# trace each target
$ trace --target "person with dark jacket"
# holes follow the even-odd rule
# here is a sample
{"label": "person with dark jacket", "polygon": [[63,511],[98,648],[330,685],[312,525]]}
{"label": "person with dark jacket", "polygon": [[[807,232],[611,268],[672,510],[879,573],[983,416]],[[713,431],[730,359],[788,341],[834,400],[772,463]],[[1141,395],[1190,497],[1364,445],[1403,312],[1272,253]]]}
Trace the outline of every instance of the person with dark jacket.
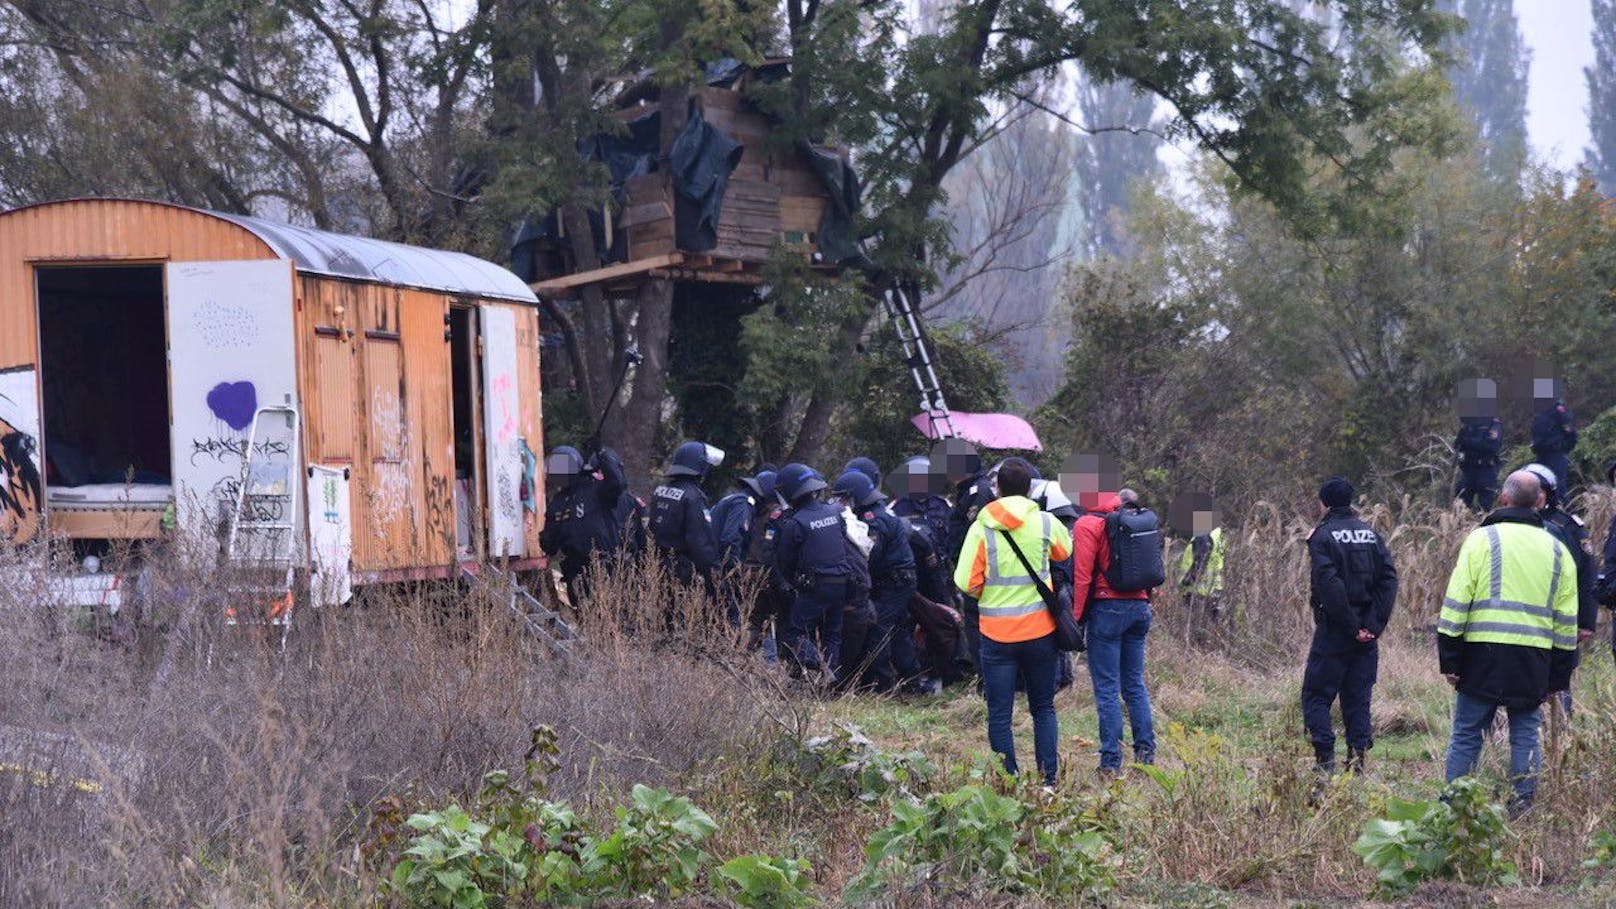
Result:
{"label": "person with dark jacket", "polygon": [[621,543],[620,525],[615,516],[615,509],[626,488],[625,474],[618,458],[611,449],[602,449],[588,466],[578,450],[569,446],[557,446],[545,460],[548,496],[543,527],[539,535],[540,548],[549,556],[558,556],[563,579],[574,607],[580,609],[588,594],[586,573],[592,558],[610,559],[615,556]]}
{"label": "person with dark jacket", "polygon": [[1497,417],[1481,416],[1470,416],[1461,419],[1461,427],[1455,439],[1455,449],[1460,475],[1453,495],[1469,507],[1480,510],[1490,507],[1496,495],[1498,470],[1503,443],[1503,424]]}
{"label": "person with dark jacket", "polygon": [[806,464],[787,464],[777,476],[777,487],[791,508],[781,520],[773,545],[775,570],[795,591],[787,625],[779,636],[780,652],[798,678],[810,671],[834,677],[841,648],[842,624],[851,589],[845,526],[840,508],[820,500],[817,495],[828,486],[820,475]]}
{"label": "person with dark jacket", "polygon": [[743,603],[741,598],[757,591],[758,572],[764,567],[755,559],[759,553],[757,543],[765,531],[768,518],[779,504],[774,494],[775,473],[761,470],[756,477],[742,477],[738,482],[740,488],[721,499],[711,508],[711,519],[719,549],[718,567],[720,594],[726,605],[732,625],[739,625],[743,619],[752,627],[759,602]]}
{"label": "person with dark jacket", "polygon": [[1541,405],[1532,422],[1531,445],[1535,461],[1546,466],[1556,475],[1558,488],[1568,496],[1570,491],[1569,456],[1579,441],[1573,414],[1557,396],[1537,398]]}
{"label": "person with dark jacket", "polygon": [[[940,446],[948,450],[943,453],[947,478],[953,484],[954,502],[947,518],[947,532],[943,555],[947,564],[956,566],[967,534],[976,521],[978,514],[997,497],[992,484],[983,468],[981,457],[969,443],[956,439],[947,439]],[[962,615],[968,653],[973,661],[978,661],[981,644],[979,605],[975,597],[965,592],[962,596]]]}
{"label": "person with dark jacket", "polygon": [[707,583],[719,557],[718,544],[707,510],[708,502],[700,484],[711,464],[707,445],[692,441],[681,444],[675,451],[672,464],[666,472],[666,482],[654,489],[649,522],[649,533],[654,550],[672,577],[682,584]]}
{"label": "person with dark jacket", "polygon": [[868,558],[871,581],[871,600],[876,620],[869,650],[871,658],[869,677],[876,690],[886,692],[899,688],[914,690],[922,673],[913,643],[914,623],[910,615],[909,601],[917,589],[917,573],[908,525],[887,509],[885,497],[878,492],[867,474],[852,468],[837,479],[834,490],[868,528],[873,542]]}
{"label": "person with dark jacket", "polygon": [[1331,706],[1338,698],[1348,740],[1348,771],[1360,774],[1364,771],[1367,751],[1372,747],[1371,696],[1378,669],[1378,643],[1392,615],[1397,591],[1396,571],[1386,542],[1352,509],[1353,486],[1343,477],[1331,477],[1319,490],[1321,519],[1306,541],[1310,560],[1310,603],[1316,625],[1302,681],[1302,713],[1321,774],[1335,772],[1335,737],[1331,715]]}
{"label": "person with dark jacket", "polygon": [[1539,743],[1541,704],[1553,693],[1566,690],[1577,663],[1577,597],[1575,573],[1570,554],[1559,540],[1544,531],[1536,510],[1542,491],[1536,475],[1520,469],[1506,479],[1499,507],[1465,538],[1446,590],[1437,630],[1439,670],[1458,692],[1444,778],[1450,782],[1475,771],[1483,740],[1501,706],[1508,713],[1515,814],[1531,807],[1541,758]]}
{"label": "person with dark jacket", "polygon": [[[1100,772],[1111,775],[1121,771],[1123,720],[1122,702],[1126,701],[1136,763],[1153,764],[1156,745],[1150,699],[1144,678],[1146,637],[1153,623],[1149,591],[1114,591],[1105,574],[1112,565],[1106,517],[1123,506],[1122,490],[1091,488],[1079,490],[1079,504],[1086,509],[1072,527],[1072,584],[1075,614],[1087,625],[1088,661],[1096,702],[1100,742]],[[1089,475],[1090,480],[1098,480],[1100,475]]]}
{"label": "person with dark jacket", "polygon": [[[937,477],[932,472],[930,460],[926,455],[909,458],[895,473],[889,485],[894,496],[891,508],[897,516],[924,524],[940,557],[946,555],[951,507],[948,501],[936,492]],[[951,602],[951,598],[937,602]]]}
{"label": "person with dark jacket", "polygon": [[1546,530],[1557,537],[1569,552],[1576,566],[1578,602],[1578,644],[1591,638],[1597,629],[1599,604],[1588,528],[1582,519],[1564,510],[1562,497],[1559,492],[1557,475],[1545,465],[1533,463],[1523,468],[1538,477],[1544,499],[1537,510]]}

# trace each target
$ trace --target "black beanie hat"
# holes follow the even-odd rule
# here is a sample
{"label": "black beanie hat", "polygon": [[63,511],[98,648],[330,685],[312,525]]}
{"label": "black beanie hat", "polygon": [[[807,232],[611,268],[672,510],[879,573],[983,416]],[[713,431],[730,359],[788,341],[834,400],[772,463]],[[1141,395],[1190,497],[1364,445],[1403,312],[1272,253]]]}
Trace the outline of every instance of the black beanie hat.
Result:
{"label": "black beanie hat", "polygon": [[1319,491],[1319,499],[1325,506],[1333,508],[1351,506],[1355,493],[1354,487],[1348,480],[1340,476],[1333,476],[1323,483]]}

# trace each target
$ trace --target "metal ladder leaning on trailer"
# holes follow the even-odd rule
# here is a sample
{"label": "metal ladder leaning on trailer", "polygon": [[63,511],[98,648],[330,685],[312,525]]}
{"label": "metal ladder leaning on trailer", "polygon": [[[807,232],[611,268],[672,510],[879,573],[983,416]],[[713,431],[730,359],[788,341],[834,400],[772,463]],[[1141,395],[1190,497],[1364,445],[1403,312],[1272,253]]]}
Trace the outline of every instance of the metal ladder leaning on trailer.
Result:
{"label": "metal ladder leaning on trailer", "polygon": [[955,437],[957,433],[935,369],[935,360],[914,302],[920,296],[914,287],[900,282],[894,284],[882,294],[884,306],[902,345],[906,364],[920,396],[920,406],[930,421],[934,437],[938,439]]}
{"label": "metal ladder leaning on trailer", "polygon": [[[243,455],[241,474],[229,528],[226,556],[233,580],[226,620],[231,624],[263,624],[280,628],[280,642],[283,647],[291,625],[298,560],[297,533],[299,505],[298,484],[294,482],[300,462],[300,414],[293,404],[261,406],[255,410]],[[271,446],[263,431],[266,417],[283,416],[286,436],[284,447]]]}

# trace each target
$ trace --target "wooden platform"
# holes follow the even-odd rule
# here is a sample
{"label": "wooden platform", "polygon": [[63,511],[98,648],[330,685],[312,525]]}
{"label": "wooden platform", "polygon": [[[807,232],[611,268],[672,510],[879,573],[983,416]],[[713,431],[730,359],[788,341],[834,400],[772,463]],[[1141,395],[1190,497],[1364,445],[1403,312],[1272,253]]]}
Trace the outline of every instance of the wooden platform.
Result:
{"label": "wooden platform", "polygon": [[[763,283],[767,263],[759,260],[692,253],[674,252],[549,279],[531,284],[531,288],[537,295],[550,299],[566,298],[583,286],[603,284],[608,290],[629,289],[648,279],[664,279],[680,281],[757,285]],[[815,265],[816,269],[834,271],[834,267]]]}

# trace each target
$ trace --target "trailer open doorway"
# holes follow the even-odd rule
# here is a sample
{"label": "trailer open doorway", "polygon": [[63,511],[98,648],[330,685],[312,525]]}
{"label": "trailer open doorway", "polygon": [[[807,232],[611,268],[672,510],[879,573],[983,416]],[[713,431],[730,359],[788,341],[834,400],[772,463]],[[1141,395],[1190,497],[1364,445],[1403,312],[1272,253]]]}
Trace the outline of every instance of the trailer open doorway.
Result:
{"label": "trailer open doorway", "polygon": [[48,509],[58,530],[71,529],[76,537],[130,538],[156,535],[156,515],[173,500],[170,401],[163,268],[159,265],[134,266],[41,266],[36,269],[44,466]]}
{"label": "trailer open doorway", "polygon": [[477,328],[477,309],[473,306],[452,304],[449,313],[449,332],[451,347],[452,414],[454,451],[456,550],[461,559],[474,558],[483,551],[483,454],[480,355]]}

